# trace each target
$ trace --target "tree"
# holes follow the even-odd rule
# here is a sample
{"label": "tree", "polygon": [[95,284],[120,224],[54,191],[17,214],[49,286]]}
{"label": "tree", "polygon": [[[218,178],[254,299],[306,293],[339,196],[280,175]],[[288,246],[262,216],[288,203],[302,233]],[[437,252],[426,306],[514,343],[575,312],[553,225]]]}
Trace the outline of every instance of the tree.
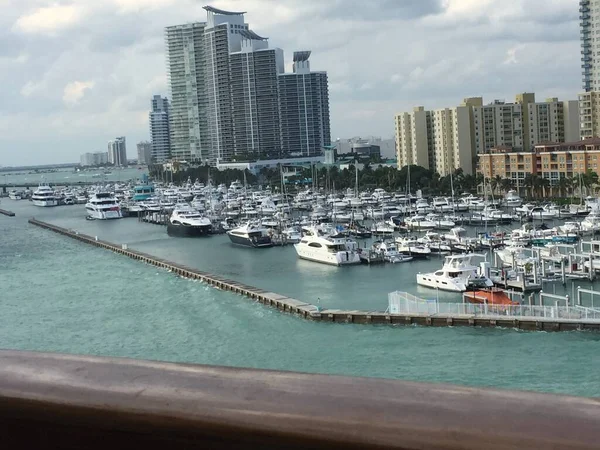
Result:
{"label": "tree", "polygon": [[514,188],[514,184],[512,180],[508,178],[502,178],[500,182],[500,187],[505,194],[510,190]]}

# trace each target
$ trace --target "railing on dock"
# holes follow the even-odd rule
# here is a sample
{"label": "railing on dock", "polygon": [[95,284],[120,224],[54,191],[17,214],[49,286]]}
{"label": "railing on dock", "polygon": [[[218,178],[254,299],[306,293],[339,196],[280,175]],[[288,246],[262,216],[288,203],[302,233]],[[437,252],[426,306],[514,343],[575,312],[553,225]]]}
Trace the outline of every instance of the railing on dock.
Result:
{"label": "railing on dock", "polygon": [[412,315],[445,316],[451,317],[470,316],[481,318],[524,319],[555,319],[600,321],[600,310],[588,308],[582,306],[560,305],[497,305],[487,303],[477,304],[465,302],[461,303],[442,302],[436,299],[422,299],[405,292],[391,292],[388,297],[390,314]]}
{"label": "railing on dock", "polygon": [[173,450],[198,448],[223,449],[365,449],[498,450],[559,448],[564,449],[597,449],[600,424],[600,403],[594,399],[405,382],[392,380],[342,377],[109,358],[9,351],[0,351],[0,428],[3,448],[136,449],[161,448]]}

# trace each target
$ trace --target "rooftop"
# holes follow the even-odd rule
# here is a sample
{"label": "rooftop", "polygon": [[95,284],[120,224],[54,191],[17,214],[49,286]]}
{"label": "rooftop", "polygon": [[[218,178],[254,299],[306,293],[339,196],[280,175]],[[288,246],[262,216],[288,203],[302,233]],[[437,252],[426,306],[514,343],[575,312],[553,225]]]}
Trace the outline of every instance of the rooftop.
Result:
{"label": "rooftop", "polygon": [[265,41],[269,39],[266,37],[262,37],[250,30],[246,30],[242,29],[243,30],[239,30],[239,34],[248,39],[255,40],[261,40]]}
{"label": "rooftop", "polygon": [[293,61],[296,62],[303,61],[307,61],[311,55],[311,51],[295,51],[293,57]]}
{"label": "rooftop", "polygon": [[243,15],[247,12],[235,12],[222,10],[208,5],[203,7],[207,12],[216,14],[225,15]]}

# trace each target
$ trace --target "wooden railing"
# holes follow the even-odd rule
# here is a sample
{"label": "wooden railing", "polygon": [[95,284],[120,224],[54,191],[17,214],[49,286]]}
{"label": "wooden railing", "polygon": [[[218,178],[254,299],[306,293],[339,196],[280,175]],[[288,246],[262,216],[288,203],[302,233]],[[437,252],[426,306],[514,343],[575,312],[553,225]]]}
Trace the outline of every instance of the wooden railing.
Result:
{"label": "wooden railing", "polygon": [[135,449],[139,448],[276,449],[491,449],[600,449],[600,401],[593,399],[372,379],[340,377],[107,358],[7,351],[0,351],[0,441],[2,448]]}

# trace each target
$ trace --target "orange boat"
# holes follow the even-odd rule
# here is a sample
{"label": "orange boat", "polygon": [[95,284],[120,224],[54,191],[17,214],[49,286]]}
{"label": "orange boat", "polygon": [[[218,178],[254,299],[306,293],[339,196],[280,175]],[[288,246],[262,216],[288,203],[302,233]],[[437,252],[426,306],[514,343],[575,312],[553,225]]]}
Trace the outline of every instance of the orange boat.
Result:
{"label": "orange boat", "polygon": [[509,296],[501,289],[497,288],[492,288],[490,289],[480,290],[465,292],[464,295],[470,303],[479,304],[484,304],[487,302],[488,305],[499,305],[516,306],[520,304],[520,303],[511,300]]}

